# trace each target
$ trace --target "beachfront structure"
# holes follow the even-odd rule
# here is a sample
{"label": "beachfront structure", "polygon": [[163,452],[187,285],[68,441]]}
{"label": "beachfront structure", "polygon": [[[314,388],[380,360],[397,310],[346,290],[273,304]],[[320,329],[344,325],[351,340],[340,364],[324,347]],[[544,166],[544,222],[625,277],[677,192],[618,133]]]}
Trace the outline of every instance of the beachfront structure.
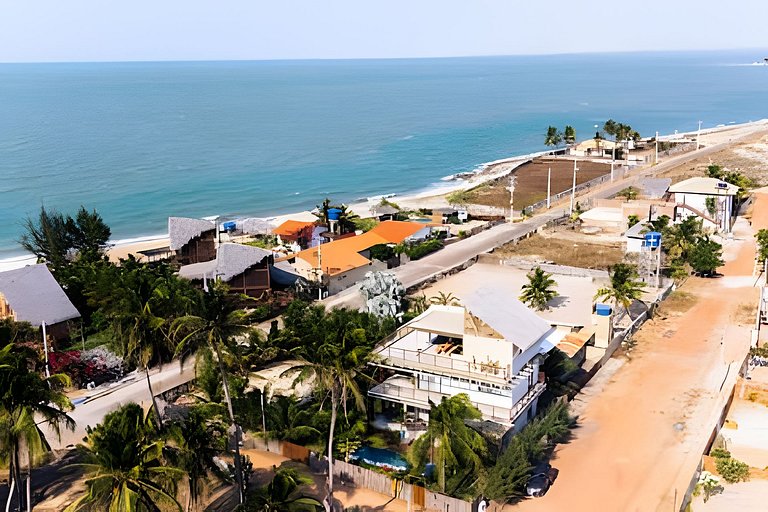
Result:
{"label": "beachfront structure", "polygon": [[612,141],[603,139],[593,139],[595,138],[585,140],[573,146],[568,149],[568,154],[573,156],[592,157],[611,157],[615,147],[617,151],[623,146]]}
{"label": "beachfront structure", "polygon": [[396,333],[380,343],[374,351],[376,358],[373,364],[390,371],[391,376],[370,390],[368,396],[402,406],[407,417],[420,421],[428,421],[431,403],[439,403],[442,398],[466,392],[475,407],[482,413],[483,419],[498,423],[509,429],[519,430],[535,415],[539,397],[546,387],[540,367],[545,355],[565,337],[566,333],[554,327],[520,302],[507,290],[499,288],[479,288],[463,299],[463,306],[432,305],[425,312],[401,327]]}
{"label": "beachfront structure", "polygon": [[[701,177],[694,177],[672,185],[668,188],[668,192],[676,204],[674,222],[680,222],[691,216],[698,216],[704,220],[705,228],[709,224],[717,230],[727,233],[731,232],[734,218],[737,213],[737,194],[740,187],[715,178]],[[713,207],[711,212],[708,204]]]}
{"label": "beachfront structure", "polygon": [[233,243],[224,243],[219,246],[214,260],[182,266],[179,271],[179,276],[202,284],[220,280],[228,284],[231,293],[241,293],[254,297],[258,297],[271,288],[269,266],[273,261],[272,252],[256,247]]}
{"label": "beachfront structure", "polygon": [[169,249],[175,253],[175,260],[182,265],[186,265],[210,261],[216,257],[217,235],[217,227],[215,223],[207,220],[181,217],[169,217],[168,221],[169,241]]}
{"label": "beachfront structure", "polygon": [[59,285],[45,264],[36,264],[13,270],[0,272],[0,318],[11,318],[16,321],[28,322],[38,328],[45,322],[47,334],[55,340],[66,338],[69,333],[69,322],[79,318],[80,314]]}
{"label": "beachfront structure", "polygon": [[287,220],[272,230],[272,234],[276,235],[280,244],[291,243],[297,243],[303,247],[310,245],[314,235],[315,222],[291,220]]}
{"label": "beachfront structure", "polygon": [[395,221],[384,221],[369,231],[360,235],[339,239],[299,252],[296,256],[294,267],[299,275],[311,281],[321,281],[331,295],[343,290],[363,279],[366,272],[373,270],[384,270],[388,267],[387,263],[371,259],[370,248],[379,245],[395,245],[409,239],[422,239],[431,229],[422,223]]}

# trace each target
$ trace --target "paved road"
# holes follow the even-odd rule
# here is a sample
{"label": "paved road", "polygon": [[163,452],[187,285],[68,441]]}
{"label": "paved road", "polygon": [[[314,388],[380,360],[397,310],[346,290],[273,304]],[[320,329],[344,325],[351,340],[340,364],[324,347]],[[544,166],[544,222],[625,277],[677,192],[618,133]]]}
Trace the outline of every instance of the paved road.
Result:
{"label": "paved road", "polygon": [[[445,272],[450,269],[461,267],[480,254],[489,252],[502,245],[534,231],[543,226],[549,221],[565,215],[568,211],[570,199],[566,199],[554,204],[552,209],[541,211],[530,218],[519,223],[498,225],[469,238],[459,241],[421,259],[396,268],[393,272],[406,288],[416,286],[429,280],[434,276]],[[599,185],[577,196],[579,201],[611,197],[624,188],[638,184],[641,179],[654,176],[684,163],[701,158],[724,149],[734,142],[752,136],[751,132],[726,143],[716,144],[708,147],[667,158],[658,164],[634,169],[628,172],[623,179]],[[364,306],[358,284],[322,301],[326,307],[335,307],[360,308]]]}
{"label": "paved road", "polygon": [[[87,426],[94,426],[100,422],[106,414],[129,402],[135,402],[147,408],[151,402],[144,373],[138,373],[133,381],[104,390],[98,390],[92,397],[79,404],[77,399],[75,409],[69,414],[76,421],[76,427],[74,431],[62,430],[60,441],[56,438],[55,434],[46,428],[46,436],[53,449],[62,449],[80,443],[85,435]],[[191,381],[194,377],[194,360],[188,360],[181,372],[179,361],[165,365],[161,369],[155,369],[151,375],[153,390],[157,395]]]}

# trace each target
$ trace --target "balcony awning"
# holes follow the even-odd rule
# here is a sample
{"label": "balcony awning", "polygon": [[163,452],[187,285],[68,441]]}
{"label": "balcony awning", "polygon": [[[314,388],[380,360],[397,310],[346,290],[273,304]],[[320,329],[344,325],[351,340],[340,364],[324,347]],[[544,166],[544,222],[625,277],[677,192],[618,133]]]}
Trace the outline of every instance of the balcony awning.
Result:
{"label": "balcony awning", "polygon": [[414,329],[455,338],[462,338],[464,333],[464,309],[460,307],[447,307],[438,309],[433,306],[421,315],[407,325]]}

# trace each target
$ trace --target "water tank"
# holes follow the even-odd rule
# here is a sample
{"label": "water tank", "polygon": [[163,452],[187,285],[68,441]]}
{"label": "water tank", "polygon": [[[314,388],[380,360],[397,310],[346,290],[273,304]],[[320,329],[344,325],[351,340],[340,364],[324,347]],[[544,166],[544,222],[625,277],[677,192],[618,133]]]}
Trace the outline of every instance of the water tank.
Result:
{"label": "water tank", "polygon": [[337,208],[330,208],[328,211],[328,220],[331,221],[338,221],[341,213],[342,213],[342,210]]}
{"label": "water tank", "polygon": [[595,313],[599,316],[610,316],[611,314],[611,306],[607,304],[603,304],[599,303],[595,305]]}
{"label": "water tank", "polygon": [[236,229],[236,222],[234,221],[227,221],[229,222],[224,222],[222,226],[225,231],[230,232],[235,231]]}
{"label": "water tank", "polygon": [[644,246],[652,248],[656,248],[660,247],[661,243],[661,233],[657,232],[649,232],[644,235]]}

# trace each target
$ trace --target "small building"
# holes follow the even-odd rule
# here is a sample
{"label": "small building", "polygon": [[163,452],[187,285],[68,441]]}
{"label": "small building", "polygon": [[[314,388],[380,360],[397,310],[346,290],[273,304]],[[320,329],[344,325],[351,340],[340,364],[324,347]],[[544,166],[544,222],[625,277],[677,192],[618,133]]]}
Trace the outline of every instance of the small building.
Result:
{"label": "small building", "polygon": [[501,424],[508,430],[519,431],[536,413],[538,398],[546,388],[540,366],[545,356],[565,335],[518,301],[507,289],[479,288],[464,299],[464,306],[431,305],[425,312],[406,324],[373,351],[377,358],[373,364],[390,372],[390,376],[369,391],[369,396],[394,404],[417,421],[428,421],[431,403],[438,403],[444,398],[465,392],[485,420]]}
{"label": "small building", "polygon": [[277,235],[281,244],[290,243],[297,243],[301,246],[305,247],[311,244],[314,237],[315,226],[315,222],[291,220],[287,220],[272,230],[272,234]]}
{"label": "small building", "polygon": [[375,217],[380,221],[395,220],[400,211],[399,209],[389,204],[378,204],[371,207],[370,210],[371,214]]}
{"label": "small building", "polygon": [[210,261],[216,257],[217,233],[217,227],[215,223],[207,220],[179,217],[169,217],[168,223],[169,229],[169,249],[175,253],[176,261],[182,265],[186,265]]}
{"label": "small building", "polygon": [[179,276],[186,279],[202,283],[219,279],[229,285],[231,292],[244,294],[254,297],[258,297],[271,288],[269,266],[273,262],[272,253],[267,250],[256,247],[233,243],[224,243],[219,246],[215,260],[182,266],[179,271]]}
{"label": "small building", "polygon": [[568,154],[575,156],[590,157],[600,157],[613,156],[613,151],[615,147],[618,152],[621,149],[622,145],[609,140],[592,138],[583,141],[573,146],[568,149]]}
{"label": "small building", "polygon": [[739,187],[716,178],[700,177],[694,177],[669,186],[668,192],[673,198],[676,205],[674,222],[680,222],[691,216],[697,216],[710,223],[719,231],[731,233],[734,217],[737,213],[737,199]]}
{"label": "small building", "polygon": [[40,327],[45,321],[47,334],[55,340],[64,339],[69,335],[69,322],[76,319],[80,318],[80,314],[65,293],[45,264],[36,264],[17,269],[0,272],[0,318],[11,318],[16,321],[29,323],[36,327]]}

